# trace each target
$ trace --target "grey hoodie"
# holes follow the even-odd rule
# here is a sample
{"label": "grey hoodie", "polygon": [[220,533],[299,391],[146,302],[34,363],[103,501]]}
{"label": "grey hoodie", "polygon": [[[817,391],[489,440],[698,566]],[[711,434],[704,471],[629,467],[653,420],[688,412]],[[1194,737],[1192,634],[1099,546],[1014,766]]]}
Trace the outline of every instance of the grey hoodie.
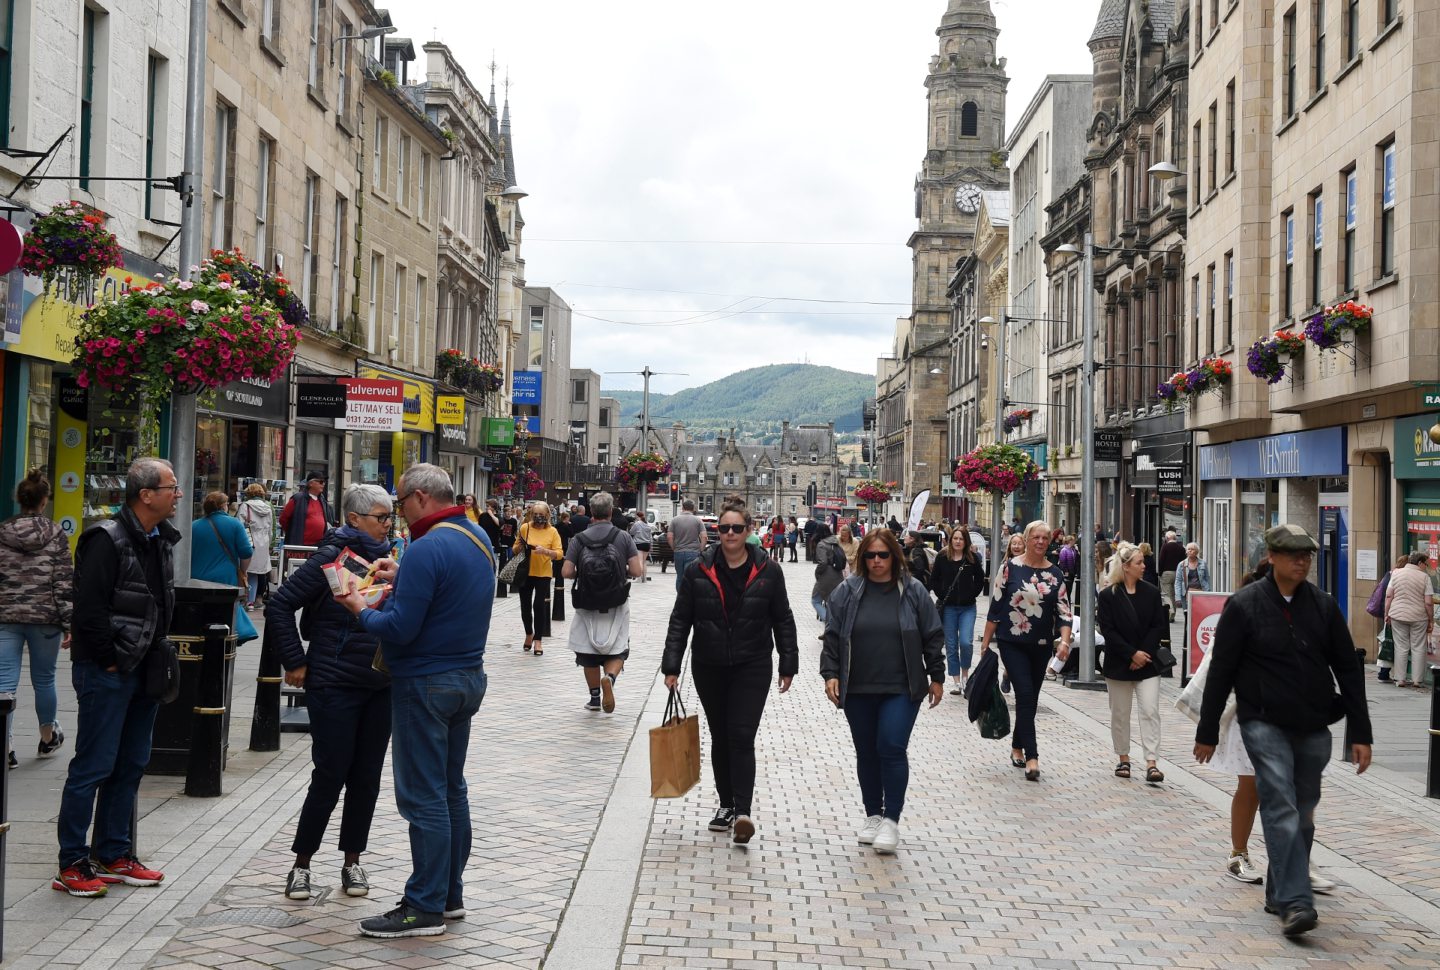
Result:
{"label": "grey hoodie", "polygon": [[23,514],[0,523],[0,622],[59,626],[66,629],[70,627],[74,596],[74,574],[68,538],[58,524],[43,516]]}

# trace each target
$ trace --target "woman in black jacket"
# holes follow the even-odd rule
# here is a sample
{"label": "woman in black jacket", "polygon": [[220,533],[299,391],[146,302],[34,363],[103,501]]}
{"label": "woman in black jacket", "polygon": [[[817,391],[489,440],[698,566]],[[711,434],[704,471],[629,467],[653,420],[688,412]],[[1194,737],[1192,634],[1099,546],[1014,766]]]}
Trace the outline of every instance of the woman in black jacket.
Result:
{"label": "woman in black jacket", "polygon": [[1165,780],[1157,765],[1161,729],[1159,677],[1161,672],[1154,658],[1168,627],[1167,613],[1159,589],[1142,580],[1147,565],[1141,548],[1123,541],[1115,549],[1106,586],[1097,597],[1098,626],[1105,640],[1102,669],[1107,685],[1110,706],[1112,742],[1119,761],[1114,770],[1115,777],[1130,778],[1131,708],[1138,701],[1141,741],[1147,764],[1145,780],[1152,785]]}
{"label": "woman in black jacket", "polygon": [[669,624],[661,667],[668,688],[676,690],[687,640],[691,641],[693,679],[712,736],[712,765],[719,806],[708,828],[719,833],[733,828],[734,843],[747,844],[756,830],[751,814],[756,770],[755,740],[773,672],[772,643],[779,656],[779,693],[786,693],[798,668],[796,629],[780,564],[746,544],[752,520],[739,496],[727,496],[718,522],[719,544],[706,547],[694,567],[683,572]]}
{"label": "woman in black jacket", "polygon": [[935,560],[935,566],[930,572],[930,592],[935,593],[935,605],[940,608],[940,623],[945,629],[945,662],[954,685],[949,692],[953,694],[964,694],[966,681],[970,676],[970,661],[975,651],[975,604],[984,590],[989,571],[970,543],[970,530],[957,528],[951,532],[944,551]]}
{"label": "woman in black jacket", "polygon": [[265,609],[266,635],[279,654],[288,685],[305,688],[314,767],[291,850],[297,855],[284,892],[287,898],[303,900],[311,896],[311,858],[319,848],[343,787],[346,795],[337,847],[345,854],[340,880],[347,896],[366,896],[369,882],[358,860],[366,848],[391,730],[391,693],[389,676],[372,668],[379,643],[356,625],[350,612],[335,601],[322,567],[336,560],[346,548],[370,562],[390,555],[387,533],[394,517],[389,492],[377,485],[351,484],[341,500],[345,524],[324,536],[319,547],[271,594]]}

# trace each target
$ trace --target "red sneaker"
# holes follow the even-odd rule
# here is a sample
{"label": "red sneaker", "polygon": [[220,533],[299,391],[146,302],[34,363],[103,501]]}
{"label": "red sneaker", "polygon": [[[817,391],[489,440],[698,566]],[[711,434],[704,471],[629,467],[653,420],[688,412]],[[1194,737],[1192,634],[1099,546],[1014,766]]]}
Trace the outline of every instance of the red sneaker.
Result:
{"label": "red sneaker", "polygon": [[122,857],[107,864],[96,862],[96,868],[99,879],[106,883],[121,883],[132,886],[146,887],[160,884],[164,877],[163,873],[145,867],[134,857]]}
{"label": "red sneaker", "polygon": [[73,896],[82,897],[97,897],[106,895],[107,889],[105,882],[98,878],[92,863],[87,859],[62,869],[52,883],[52,889],[66,892]]}

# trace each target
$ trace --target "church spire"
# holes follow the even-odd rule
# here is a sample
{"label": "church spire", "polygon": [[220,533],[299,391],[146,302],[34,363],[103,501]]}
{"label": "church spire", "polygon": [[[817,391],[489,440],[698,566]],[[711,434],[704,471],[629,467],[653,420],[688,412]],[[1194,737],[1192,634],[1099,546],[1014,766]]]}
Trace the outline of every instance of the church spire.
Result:
{"label": "church spire", "polygon": [[489,101],[490,116],[489,121],[489,132],[491,139],[498,144],[500,136],[498,124],[498,107],[496,95],[495,77],[498,65],[495,60],[494,52],[492,50],[492,60],[489,66],[491,78]]}
{"label": "church spire", "polygon": [[512,195],[519,192],[519,197],[525,194],[518,189],[514,152],[509,100],[510,79],[508,73],[504,82],[505,94],[500,124],[500,134],[505,186],[505,194]]}
{"label": "church spire", "polygon": [[949,0],[949,4],[941,25],[942,30],[965,26],[995,26],[995,18],[989,0]]}

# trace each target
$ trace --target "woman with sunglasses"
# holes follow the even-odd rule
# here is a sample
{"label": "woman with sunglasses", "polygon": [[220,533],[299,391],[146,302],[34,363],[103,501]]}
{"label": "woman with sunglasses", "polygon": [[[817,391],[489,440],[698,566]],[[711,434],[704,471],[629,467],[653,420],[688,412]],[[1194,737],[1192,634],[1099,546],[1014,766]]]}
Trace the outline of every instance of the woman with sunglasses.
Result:
{"label": "woman with sunglasses", "polygon": [[741,497],[733,494],[725,499],[718,522],[719,543],[706,547],[683,574],[669,622],[661,668],[668,688],[676,689],[688,639],[692,653],[692,675],[712,738],[712,766],[719,806],[708,827],[713,833],[732,830],[735,844],[747,844],[756,831],[752,810],[756,771],[755,740],[774,670],[772,650],[779,653],[779,693],[787,692],[798,669],[797,633],[781,566],[747,543],[752,521]]}
{"label": "woman with sunglasses", "polygon": [[982,654],[995,642],[1014,691],[1015,703],[1011,764],[1025,769],[1027,781],[1040,780],[1035,722],[1039,691],[1053,650],[1063,662],[1070,654],[1072,631],[1072,613],[1061,569],[1046,557],[1051,532],[1045,521],[1031,521],[1022,534],[1024,553],[1007,559],[996,582],[996,596],[992,599],[982,641]]}
{"label": "woman with sunglasses", "polygon": [[543,639],[551,634],[551,590],[554,562],[563,558],[564,550],[559,532],[550,523],[550,508],[544,501],[536,501],[527,509],[512,551],[517,555],[529,549],[527,576],[524,584],[516,584],[520,597],[521,617],[525,635],[523,649],[537,657],[543,656]]}
{"label": "woman with sunglasses", "polygon": [[314,768],[291,848],[296,857],[285,888],[287,898],[301,900],[311,898],[311,858],[319,848],[342,790],[346,793],[337,846],[344,855],[340,884],[348,896],[366,896],[369,882],[359,860],[366,848],[391,731],[391,693],[389,676],[372,668],[379,641],[354,625],[349,610],[335,601],[322,567],[335,561],[346,548],[372,562],[391,554],[388,532],[394,519],[391,496],[381,485],[351,484],[345,491],[341,506],[345,524],[325,534],[316,550],[272,593],[265,608],[266,634],[279,653],[287,685],[305,688]]}
{"label": "woman with sunglasses", "polygon": [[861,574],[846,579],[829,597],[820,665],[828,699],[845,713],[855,747],[857,771],[866,818],[857,839],[881,854],[894,854],[899,843],[899,825],[909,780],[908,741],[922,702],[928,694],[931,709],[943,699],[945,638],[939,613],[924,586],[907,573],[903,549],[890,531],[877,528],[859,540],[855,569]]}
{"label": "woman with sunglasses", "polygon": [[1148,567],[1145,547],[1121,541],[1113,554],[1105,586],[1097,597],[1097,621],[1105,643],[1102,666],[1110,705],[1112,742],[1119,761],[1114,770],[1116,778],[1130,779],[1131,709],[1137,702],[1142,747],[1146,758],[1145,781],[1157,785],[1165,779],[1157,764],[1161,731],[1159,667],[1154,659],[1168,628],[1167,611],[1158,588],[1143,579]]}

